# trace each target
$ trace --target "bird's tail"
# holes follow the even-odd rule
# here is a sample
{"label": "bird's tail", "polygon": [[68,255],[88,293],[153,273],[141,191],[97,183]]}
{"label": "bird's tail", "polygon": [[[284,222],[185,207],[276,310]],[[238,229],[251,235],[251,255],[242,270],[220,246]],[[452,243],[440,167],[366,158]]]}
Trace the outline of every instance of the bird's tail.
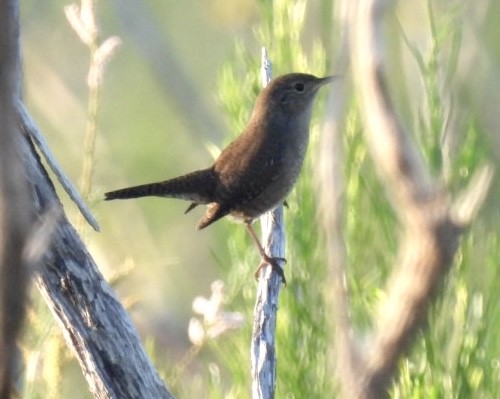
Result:
{"label": "bird's tail", "polygon": [[197,171],[165,181],[161,182],[147,184],[131,187],[109,192],[105,194],[105,200],[122,199],[126,199],[150,196],[154,196],[176,198],[188,200],[198,204],[206,204],[212,202],[216,184],[216,175],[212,169],[206,169]]}

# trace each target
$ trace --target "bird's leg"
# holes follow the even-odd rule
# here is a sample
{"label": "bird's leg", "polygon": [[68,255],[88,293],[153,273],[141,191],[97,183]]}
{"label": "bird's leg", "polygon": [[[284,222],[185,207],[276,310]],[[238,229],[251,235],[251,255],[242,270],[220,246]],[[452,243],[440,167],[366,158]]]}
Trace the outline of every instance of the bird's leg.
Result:
{"label": "bird's leg", "polygon": [[258,279],[259,274],[262,268],[268,263],[272,268],[281,278],[284,284],[286,285],[286,279],[282,268],[278,262],[281,261],[286,263],[286,259],[281,257],[271,257],[267,255],[251,224],[250,222],[245,222],[247,229],[259,251],[262,259],[261,263],[255,272],[255,278]]}

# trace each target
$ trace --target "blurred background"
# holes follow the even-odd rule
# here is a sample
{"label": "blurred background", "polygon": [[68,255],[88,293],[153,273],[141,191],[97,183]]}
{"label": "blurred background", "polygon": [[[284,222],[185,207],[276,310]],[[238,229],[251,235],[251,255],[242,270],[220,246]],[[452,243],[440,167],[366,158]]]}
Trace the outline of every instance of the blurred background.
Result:
{"label": "blurred background", "polygon": [[[321,75],[334,72],[343,55],[340,37],[344,28],[334,14],[343,2],[318,0],[314,1],[197,0],[145,2],[109,0],[97,3],[96,15],[100,41],[117,35],[122,43],[106,65],[98,95],[97,130],[91,191],[87,199],[101,227],[100,234],[85,226],[80,231],[100,269],[129,310],[156,364],[178,397],[247,397],[249,390],[248,345],[255,286],[253,272],[260,258],[242,227],[224,220],[200,232],[194,230],[202,208],[185,215],[187,202],[155,198],[108,202],[102,201],[104,192],[132,185],[159,181],[209,166],[218,152],[242,130],[259,89],[259,63],[261,46],[267,46],[276,75],[296,71]],[[500,88],[499,1],[430,1],[422,2],[399,2],[387,23],[389,79],[399,112],[417,140],[432,171],[455,193],[461,191],[477,167],[485,162],[498,163],[500,152]],[[89,50],[69,24],[63,9],[69,2],[21,0],[26,103],[66,173],[76,185],[81,178],[88,110]],[[366,326],[383,289],[397,246],[397,227],[362,140],[355,95],[351,91],[346,74],[346,165],[347,199],[346,234],[352,266],[353,315],[360,326]],[[488,201],[459,255],[459,275],[452,275],[450,285],[463,291],[448,289],[435,311],[453,308],[457,319],[444,325],[438,342],[444,343],[452,336],[461,343],[472,334],[482,355],[465,379],[476,389],[488,379],[487,392],[499,385],[499,349],[492,334],[500,325],[492,283],[498,275],[498,211],[499,189],[497,177]],[[322,314],[312,332],[302,331],[316,319],[308,313],[312,306],[323,314],[324,268],[311,181],[315,142],[320,130],[316,122],[308,162],[287,211],[290,253],[286,273],[292,285],[281,294],[283,309],[302,298],[303,309],[297,318],[297,333],[309,344],[308,361],[324,373],[309,376],[308,397],[331,397],[332,383],[324,371],[329,359],[317,358],[328,345],[327,331],[321,329]],[[50,315],[33,289],[33,310],[29,319],[25,347],[27,364],[25,397],[90,397],[79,369],[71,359]],[[193,352],[187,332],[195,296],[210,297],[212,282],[219,278],[226,284],[226,306],[246,316],[245,328]],[[451,362],[430,376],[424,371],[431,360],[418,357],[407,364],[409,374],[432,387],[450,377]],[[59,195],[72,222],[78,223],[77,209],[58,186]],[[454,362],[463,362],[465,348],[458,344],[459,349],[446,348]],[[283,389],[277,397],[302,397],[297,388]],[[324,93],[315,106],[315,122],[324,111]],[[297,361],[283,349],[280,364]],[[481,329],[466,330],[464,319],[480,324]],[[452,392],[463,398],[464,393],[453,386],[441,396]],[[237,372],[230,363],[238,359],[244,359]],[[425,336],[418,348],[429,348]],[[311,289],[316,291],[310,302],[306,301]],[[238,356],[228,361],[228,350]],[[285,314],[281,323],[292,323]],[[476,312],[478,300],[484,305]]]}

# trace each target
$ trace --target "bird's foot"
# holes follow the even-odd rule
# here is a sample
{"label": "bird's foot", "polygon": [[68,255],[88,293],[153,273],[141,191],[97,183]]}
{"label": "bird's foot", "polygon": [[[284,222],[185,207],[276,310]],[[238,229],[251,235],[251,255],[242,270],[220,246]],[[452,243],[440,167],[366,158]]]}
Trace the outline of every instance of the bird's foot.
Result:
{"label": "bird's foot", "polygon": [[287,284],[283,269],[280,264],[280,262],[287,263],[286,259],[281,257],[271,257],[266,255],[262,257],[262,260],[259,266],[255,272],[255,279],[258,280],[260,272],[265,265],[270,265],[273,271],[276,272],[280,276],[283,283],[286,287]]}

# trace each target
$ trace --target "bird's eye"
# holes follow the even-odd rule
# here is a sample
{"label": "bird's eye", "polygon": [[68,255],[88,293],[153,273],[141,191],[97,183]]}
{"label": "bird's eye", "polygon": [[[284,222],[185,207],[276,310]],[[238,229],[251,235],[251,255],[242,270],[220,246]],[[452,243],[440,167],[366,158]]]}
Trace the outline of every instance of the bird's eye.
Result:
{"label": "bird's eye", "polygon": [[295,90],[298,92],[303,92],[304,90],[304,84],[299,82],[294,85]]}

